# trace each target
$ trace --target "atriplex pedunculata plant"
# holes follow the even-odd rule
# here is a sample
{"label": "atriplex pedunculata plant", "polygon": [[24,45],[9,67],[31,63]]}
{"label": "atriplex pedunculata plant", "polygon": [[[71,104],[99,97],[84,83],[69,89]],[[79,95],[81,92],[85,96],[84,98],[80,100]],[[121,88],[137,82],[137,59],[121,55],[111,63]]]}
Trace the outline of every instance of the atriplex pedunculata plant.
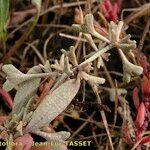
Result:
{"label": "atriplex pedunculata plant", "polygon": [[[105,81],[105,79],[98,76],[92,75],[93,63],[95,60],[97,63],[97,67],[100,68],[103,64],[104,59],[104,55],[110,51],[114,47],[118,52],[122,61],[123,69],[123,81],[130,82],[132,75],[140,75],[143,71],[142,67],[135,65],[128,61],[126,54],[131,53],[134,55],[132,51],[136,46],[136,42],[131,40],[130,39],[131,35],[126,35],[124,28],[123,22],[121,21],[116,24],[114,22],[110,22],[108,34],[104,36],[98,33],[95,29],[93,23],[94,19],[92,13],[85,16],[83,24],[80,25],[78,24],[73,25],[73,29],[77,31],[82,33],[85,38],[94,50],[95,51],[88,55],[86,60],[79,64],[76,57],[75,51],[75,47],[71,46],[69,51],[62,50],[62,54],[60,60],[56,60],[54,64],[50,64],[49,61],[46,61],[45,65],[37,65],[32,68],[25,74],[21,72],[12,65],[11,64],[5,65],[1,68],[6,75],[6,81],[3,86],[4,89],[8,91],[12,90],[14,87],[17,91],[14,100],[14,104],[11,115],[10,119],[5,122],[1,127],[1,138],[7,141],[10,140],[12,141],[24,136],[30,135],[32,133],[39,135],[46,139],[48,141],[57,141],[61,143],[59,147],[51,147],[54,149],[63,149],[64,145],[64,141],[70,137],[70,133],[65,131],[56,132],[50,128],[50,122],[56,118],[62,111],[64,111],[78,92],[82,80],[86,81],[93,87],[98,87],[99,84],[103,84]],[[43,93],[37,98],[37,91],[43,82],[50,83],[51,80],[53,83],[49,88],[48,92]],[[98,44],[94,42],[95,39],[99,40]],[[28,145],[29,147],[32,145]]]}

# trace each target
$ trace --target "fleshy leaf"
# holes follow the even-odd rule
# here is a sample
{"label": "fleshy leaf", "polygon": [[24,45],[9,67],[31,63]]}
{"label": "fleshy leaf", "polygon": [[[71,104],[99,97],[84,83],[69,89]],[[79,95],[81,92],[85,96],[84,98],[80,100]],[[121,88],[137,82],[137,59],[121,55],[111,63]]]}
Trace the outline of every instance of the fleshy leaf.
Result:
{"label": "fleshy leaf", "polygon": [[63,54],[66,54],[64,55],[68,56],[70,62],[75,66],[79,65],[78,64],[77,59],[75,53],[75,47],[73,46],[71,46],[69,50],[70,51],[67,51],[63,49],[61,50]]}
{"label": "fleshy leaf", "polygon": [[2,125],[10,118],[8,116],[0,116],[0,125]]}
{"label": "fleshy leaf", "polygon": [[55,60],[55,63],[51,65],[51,68],[55,69],[59,71],[63,71],[64,70],[64,66],[65,56],[63,53],[60,58],[59,63],[58,60]]}
{"label": "fleshy leaf", "polygon": [[8,92],[3,89],[0,88],[0,97],[1,95],[8,104],[9,108],[11,108],[12,110],[13,105],[13,101],[11,96]]}
{"label": "fleshy leaf", "polygon": [[109,27],[109,39],[113,42],[119,42],[120,38],[121,31],[123,27],[123,22],[121,21],[119,21],[117,25],[115,22],[111,21]]}
{"label": "fleshy leaf", "polygon": [[83,79],[87,81],[92,85],[96,85],[103,84],[105,83],[105,79],[103,78],[90,75],[85,72],[81,72],[81,74],[80,74]]}
{"label": "fleshy leaf", "polygon": [[32,73],[25,74],[21,72],[11,64],[6,65],[2,66],[2,68],[3,72],[7,75],[6,79],[7,79],[5,83],[4,82],[3,87],[6,91],[10,91],[11,90],[18,85],[28,80],[32,80],[36,78],[41,78],[47,76],[53,76],[54,74],[54,76],[58,73],[38,73],[30,74]]}
{"label": "fleshy leaf", "polygon": [[51,63],[47,60],[44,65],[44,66],[41,64],[39,65],[44,72],[49,73],[47,72],[52,72],[50,64]]}
{"label": "fleshy leaf", "polygon": [[139,95],[138,96],[139,91],[137,87],[135,87],[133,91],[133,101],[136,109],[138,109],[138,108],[140,104]]}
{"label": "fleshy leaf", "polygon": [[12,150],[27,150],[31,149],[33,140],[34,139],[30,136],[32,135],[26,134],[24,135],[19,137],[15,139],[14,143],[21,143],[13,146],[15,147],[12,148]]}
{"label": "fleshy leaf", "polygon": [[33,132],[38,129],[47,125],[48,124],[57,117],[60,113],[66,109],[66,108],[70,103],[77,93],[80,87],[80,80],[78,79],[69,79],[71,80],[67,81],[61,85],[55,90],[51,92],[51,90],[49,93],[45,98],[39,105],[35,111],[32,116],[32,118],[28,125],[27,124],[26,131],[29,132]]}
{"label": "fleshy leaf", "polygon": [[145,136],[140,143],[141,144],[145,144],[150,142],[150,136]]}
{"label": "fleshy leaf", "polygon": [[[12,114],[18,114],[22,108],[22,107],[26,105],[29,99],[35,95],[40,84],[41,78],[34,78],[34,79],[26,81],[27,82],[22,82],[19,86],[19,88],[15,96],[14,101],[14,108],[13,106]],[[27,75],[28,74],[32,74],[41,73],[41,70],[39,66],[36,66],[32,68],[28,71]]]}
{"label": "fleshy leaf", "polygon": [[90,34],[95,37],[107,43],[110,43],[110,41],[106,38],[100,34],[95,30],[94,26],[93,22],[94,24],[94,18],[92,14],[87,14],[84,19],[84,20],[83,24],[79,25],[80,24],[74,24],[72,25],[74,29],[78,32],[81,32]]}
{"label": "fleshy leaf", "polygon": [[44,138],[49,142],[53,142],[52,141],[59,144],[55,145],[51,145],[52,150],[63,150],[61,149],[66,150],[67,150],[67,148],[65,144],[65,140],[69,138],[70,134],[70,132],[62,131],[54,133],[48,133],[40,131],[35,131],[34,134],[36,134]]}
{"label": "fleshy leaf", "polygon": [[149,96],[150,94],[150,79],[145,76],[143,76],[142,81],[142,92],[145,94],[143,95]]}
{"label": "fleshy leaf", "polygon": [[48,133],[41,131],[37,130],[39,131],[35,131],[34,134],[36,134],[44,138],[48,141],[57,141],[62,142],[66,140],[70,137],[70,132],[63,131],[52,133]]}
{"label": "fleshy leaf", "polygon": [[136,127],[139,129],[141,127],[142,127],[143,124],[145,119],[146,113],[146,109],[144,103],[142,102],[139,106],[138,111],[135,122]]}
{"label": "fleshy leaf", "polygon": [[122,60],[123,66],[123,73],[124,71],[123,76],[123,80],[128,83],[129,81],[130,83],[131,76],[134,75],[141,75],[143,71],[143,68],[140,66],[135,65],[128,61],[128,60],[120,48],[119,50],[118,48],[120,56]]}

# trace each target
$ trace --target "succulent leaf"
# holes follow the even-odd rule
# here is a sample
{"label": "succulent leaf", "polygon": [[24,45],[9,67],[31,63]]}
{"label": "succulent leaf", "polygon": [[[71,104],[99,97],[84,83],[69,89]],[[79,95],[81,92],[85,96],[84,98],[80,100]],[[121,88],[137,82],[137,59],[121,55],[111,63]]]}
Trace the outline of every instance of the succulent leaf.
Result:
{"label": "succulent leaf", "polygon": [[[28,74],[25,74],[21,72],[11,64],[6,65],[2,66],[2,69],[3,71],[6,75],[6,79],[7,79],[5,83],[4,82],[3,87],[6,91],[10,91],[11,90],[20,84],[24,82],[24,83],[29,80],[31,80],[37,78],[41,78],[47,76],[53,76],[54,74],[54,77],[57,73],[32,73],[29,72]],[[39,68],[39,66],[36,66],[36,68]]]}
{"label": "succulent leaf", "polygon": [[49,93],[45,98],[39,105],[33,114],[32,117],[31,121],[29,123],[26,128],[26,131],[34,132],[36,130],[47,125],[48,124],[58,116],[61,112],[65,110],[65,109],[70,103],[77,93],[80,87],[80,80],[78,79],[69,79],[71,80],[67,81],[61,85],[55,90],[51,92],[51,90]]}
{"label": "succulent leaf", "polygon": [[[18,114],[22,108],[22,107],[26,105],[29,99],[31,99],[34,95],[35,97],[35,95],[40,84],[41,78],[35,78],[31,80],[29,80],[20,84],[16,94],[14,98],[14,104],[12,112],[12,114]],[[28,72],[27,74],[41,73],[42,72],[39,66],[34,66],[36,67],[31,68]]]}
{"label": "succulent leaf", "polygon": [[128,83],[129,82],[130,82],[132,74],[133,75],[138,75],[142,74],[143,70],[143,68],[139,66],[133,64],[129,62],[124,54],[121,49],[119,49],[119,53],[122,60],[123,65],[123,69],[124,75],[123,76],[123,80]]}
{"label": "succulent leaf", "polygon": [[103,41],[107,43],[110,43],[110,41],[106,38],[100,34],[95,30],[94,26],[93,22],[94,24],[94,18],[92,14],[87,14],[84,19],[84,20],[83,24],[79,25],[78,24],[74,24],[72,25],[73,27],[76,31],[90,34],[95,37],[98,38],[98,39]]}

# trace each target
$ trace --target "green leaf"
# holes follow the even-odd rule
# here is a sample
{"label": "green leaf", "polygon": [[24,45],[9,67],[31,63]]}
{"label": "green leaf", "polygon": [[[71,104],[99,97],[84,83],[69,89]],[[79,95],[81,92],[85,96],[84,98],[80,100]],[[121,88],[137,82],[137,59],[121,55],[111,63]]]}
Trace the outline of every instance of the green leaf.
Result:
{"label": "green leaf", "polygon": [[60,113],[66,109],[66,108],[70,103],[77,93],[80,87],[80,79],[69,79],[71,80],[67,81],[61,85],[53,91],[52,92],[50,91],[48,95],[45,98],[39,105],[35,111],[33,113],[32,118],[28,125],[27,124],[26,131],[29,132],[33,132],[40,128],[45,126],[49,124],[52,120],[56,118]]}
{"label": "green leaf", "polygon": [[8,17],[9,11],[9,0],[0,0],[0,41],[3,41],[5,39],[6,33],[6,25]]}

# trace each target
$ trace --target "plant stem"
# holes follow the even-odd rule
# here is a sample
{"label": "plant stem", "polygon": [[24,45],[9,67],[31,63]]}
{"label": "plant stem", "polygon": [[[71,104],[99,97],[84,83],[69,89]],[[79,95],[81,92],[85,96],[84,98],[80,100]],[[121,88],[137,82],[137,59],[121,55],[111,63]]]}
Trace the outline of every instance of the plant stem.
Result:
{"label": "plant stem", "polygon": [[113,45],[115,44],[111,44],[102,49],[98,51],[93,55],[89,58],[80,64],[79,64],[78,68],[83,66],[84,65],[93,61],[106,52],[116,46]]}
{"label": "plant stem", "polygon": [[[87,64],[93,61],[106,52],[115,47],[115,45],[113,44],[111,44],[102,49],[98,51],[89,58],[74,68],[73,67],[72,72],[74,72],[78,69]],[[51,90],[52,91],[56,89],[62,82],[64,82],[65,79],[71,75],[71,73],[66,74],[68,73],[63,73],[56,82],[54,86]]]}

